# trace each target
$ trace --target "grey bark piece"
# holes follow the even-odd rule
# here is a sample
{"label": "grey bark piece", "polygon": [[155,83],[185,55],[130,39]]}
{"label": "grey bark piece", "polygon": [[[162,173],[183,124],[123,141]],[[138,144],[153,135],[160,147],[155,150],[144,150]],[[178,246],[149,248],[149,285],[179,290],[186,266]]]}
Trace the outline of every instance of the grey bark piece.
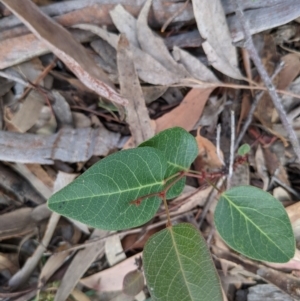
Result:
{"label": "grey bark piece", "polygon": [[260,300],[269,301],[293,301],[293,299],[287,294],[283,292],[275,286],[271,284],[265,284],[261,285],[256,285],[250,288],[249,289],[249,293],[247,297],[247,301],[262,301]]}
{"label": "grey bark piece", "polygon": [[[268,1],[270,2],[274,2],[274,5],[267,7],[260,8],[244,11],[245,17],[249,25],[251,34],[253,34],[285,24],[295,19],[300,16],[300,9],[299,0],[285,0],[283,1]],[[235,42],[239,41],[243,39],[243,35],[240,24],[238,20],[235,15],[227,17],[227,20],[233,41]]]}
{"label": "grey bark piece", "polygon": [[24,134],[0,131],[0,160],[4,161],[24,163],[53,164],[55,159],[71,163],[87,161],[92,155],[101,156],[106,156],[109,152],[117,147],[120,138],[120,134],[107,131],[105,128],[91,129],[93,128],[84,128],[78,129],[62,128],[57,134],[49,135]]}

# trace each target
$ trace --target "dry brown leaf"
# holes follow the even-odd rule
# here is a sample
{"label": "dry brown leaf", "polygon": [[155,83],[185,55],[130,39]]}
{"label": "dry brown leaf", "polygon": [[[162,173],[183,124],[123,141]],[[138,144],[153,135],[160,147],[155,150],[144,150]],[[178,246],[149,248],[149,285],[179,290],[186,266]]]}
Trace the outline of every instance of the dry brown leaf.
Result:
{"label": "dry brown leaf", "polygon": [[196,170],[200,171],[204,170],[220,168],[223,166],[223,155],[221,151],[221,161],[219,157],[218,157],[216,148],[214,144],[209,140],[201,135],[200,133],[200,129],[199,127],[197,131],[197,135],[195,138],[198,145],[199,150],[199,154],[194,163],[195,165]]}
{"label": "dry brown leaf", "polygon": [[241,164],[237,166],[234,171],[230,183],[231,181],[231,187],[246,185],[250,185],[250,172],[248,164]]}
{"label": "dry brown leaf", "polygon": [[150,139],[154,135],[154,131],[152,128],[148,112],[143,94],[136,71],[134,62],[134,58],[132,52],[131,52],[129,43],[126,37],[122,34],[119,41],[118,46],[117,56],[119,79],[121,90],[121,95],[130,101],[129,102],[126,108],[126,120],[129,125],[130,130],[133,138],[136,145],[138,145],[144,141]]}
{"label": "dry brown leaf", "polygon": [[230,33],[226,20],[224,11],[220,0],[207,1],[197,0],[193,0],[193,9],[198,29],[203,39],[206,40],[201,44],[212,66],[221,72],[233,78],[239,79],[243,78],[238,68],[238,65],[236,49],[233,45]]}
{"label": "dry brown leaf", "polygon": [[72,292],[71,294],[73,298],[77,301],[89,301],[91,300],[86,294],[79,290],[75,288]]}
{"label": "dry brown leaf", "polygon": [[[173,73],[169,71],[161,64],[148,54],[135,46],[131,45],[131,50],[133,54],[135,66],[140,79],[148,83],[156,85],[165,85],[167,86],[179,82],[180,78],[178,75]],[[97,26],[89,24],[79,24],[72,27],[90,31],[97,35],[106,41],[113,47],[117,50],[117,46],[119,38],[118,35],[109,32]]]}
{"label": "dry brown leaf", "polygon": [[50,256],[45,264],[44,264],[42,269],[39,275],[38,288],[40,288],[46,284],[49,279],[62,265],[70,254],[72,252],[64,250],[67,246],[65,245],[66,246],[61,246],[55,251],[59,253],[56,253]]}
{"label": "dry brown leaf", "polygon": [[[18,254],[14,253],[8,253],[10,254],[4,253],[0,253],[0,273],[6,272],[6,276],[8,271],[10,275],[12,275],[17,272],[18,268],[19,270],[18,261]],[[3,278],[3,275],[2,276]]]}
{"label": "dry brown leaf", "polygon": [[114,24],[120,33],[125,34],[127,38],[130,43],[131,44],[138,48],[140,47],[137,37],[137,22],[135,18],[127,11],[126,11],[122,5],[118,4],[109,12]]}
{"label": "dry brown leaf", "polygon": [[53,98],[52,109],[54,113],[56,120],[57,124],[59,128],[64,127],[73,127],[73,122],[71,110],[69,105],[65,98],[57,91],[52,89],[51,93]]}
{"label": "dry brown leaf", "polygon": [[[284,62],[284,66],[278,76],[278,83],[277,88],[281,90],[284,90],[288,88],[292,82],[293,82],[300,72],[300,56],[294,53],[290,53],[281,58],[281,61]],[[279,117],[278,113],[274,107],[272,114],[271,121],[274,123],[278,121]]]}
{"label": "dry brown leaf", "polygon": [[203,86],[205,87],[205,83],[218,83],[220,82],[211,70],[206,66],[198,59],[187,52],[175,46],[173,50],[173,56],[175,57],[176,61],[179,61],[185,67],[188,72],[196,78],[202,81],[203,82]]}
{"label": "dry brown leaf", "polygon": [[146,104],[150,104],[152,102],[156,100],[160,97],[167,91],[168,87],[164,86],[143,86],[142,89]]}
{"label": "dry brown leaf", "polygon": [[[100,256],[104,255],[104,240],[99,240],[92,244],[88,245],[85,249],[78,252],[69,266],[61,281],[61,284],[57,291],[55,298],[55,301],[66,300],[75,287],[82,276],[90,266],[95,259]],[[98,229],[95,229],[92,235],[91,234],[91,239],[103,238],[109,234],[110,232]]]}
{"label": "dry brown leaf", "polygon": [[177,75],[181,78],[189,77],[189,74],[183,66],[178,64],[173,58],[169,52],[163,40],[152,32],[148,25],[147,21],[149,12],[151,6],[152,0],[147,0],[144,5],[141,11],[137,20],[137,37],[142,50],[150,55],[157,61],[163,65],[166,69]]}
{"label": "dry brown leaf", "polygon": [[291,53],[286,55],[281,58],[281,61],[284,62],[284,66],[282,70],[279,74],[279,79],[277,88],[280,90],[283,90],[287,88],[294,80],[298,75],[300,72],[300,56],[294,53]]}
{"label": "dry brown leaf", "polygon": [[110,268],[87,277],[80,280],[80,283],[88,287],[97,291],[111,291],[122,290],[123,286],[123,279],[127,273],[136,269],[135,260],[142,256],[142,253],[137,253],[139,254],[134,255],[122,262]]}
{"label": "dry brown leaf", "polygon": [[177,209],[172,208],[172,211],[170,212],[171,216],[174,215],[178,215],[189,211],[198,206],[204,206],[213,188],[214,187],[210,187],[203,189],[197,191],[197,189],[193,187],[186,185],[183,192],[179,197],[172,201],[172,205],[177,208],[177,204],[181,204],[180,205]]}
{"label": "dry brown leaf", "polygon": [[[300,202],[296,202],[296,203],[287,207],[286,208],[287,213],[291,222],[295,237],[297,242],[299,242],[300,240]],[[299,260],[300,262],[300,257]]]}
{"label": "dry brown leaf", "polygon": [[264,156],[261,145],[259,143],[257,150],[255,154],[255,158],[256,168],[258,174],[262,180],[264,184],[263,185],[263,190],[267,191],[269,184],[269,174],[268,176],[266,165]]}
{"label": "dry brown leaf", "polygon": [[120,238],[120,235],[116,234],[108,237],[105,240],[105,254],[107,261],[110,266],[113,266],[119,262],[125,260],[126,258],[126,256],[123,249]]}
{"label": "dry brown leaf", "polygon": [[[40,243],[34,252],[31,257],[29,257],[21,269],[10,279],[8,284],[12,289],[16,289],[23,285],[27,280],[35,269],[49,244],[55,230],[58,222],[61,216],[53,211],[49,220],[43,237]],[[54,192],[56,192],[68,184],[74,179],[76,175],[72,174],[67,174],[62,172],[58,172],[54,185]]]}
{"label": "dry brown leaf", "polygon": [[26,166],[32,173],[34,175],[50,189],[53,189],[54,183],[54,177],[49,174],[45,169],[43,169],[41,165],[35,164],[27,164]]}
{"label": "dry brown leaf", "polygon": [[[39,193],[46,199],[47,199],[52,195],[54,182],[53,180],[49,178],[49,177],[39,164],[29,165],[17,163],[13,165],[12,164],[12,168],[25,178],[35,189],[38,193]],[[44,183],[45,178],[47,181],[48,185]]]}
{"label": "dry brown leaf", "polygon": [[[261,55],[263,64],[270,77],[273,74],[275,69],[279,62],[280,58],[278,54],[275,42],[273,36],[267,34],[263,36],[263,46],[261,50]],[[270,99],[269,93],[265,92],[259,102],[255,111],[255,116],[265,127],[272,128],[272,118],[274,110],[274,105],[271,98]],[[278,81],[278,77],[277,75],[273,81],[277,87]],[[259,35],[257,38],[261,38]]]}
{"label": "dry brown leaf", "polygon": [[164,115],[156,120],[156,131],[157,133],[165,129],[177,126],[181,127],[188,131],[192,130],[199,119],[200,118],[207,100],[213,89],[211,88],[202,89],[196,88],[192,88],[187,94],[178,107],[177,107],[170,112]]}
{"label": "dry brown leaf", "polygon": [[18,173],[14,171],[6,166],[0,163],[0,184],[2,188],[11,198],[16,200],[21,203],[25,203],[29,200],[36,204],[41,204],[45,203],[45,198],[36,191],[27,179],[27,177],[22,177],[18,171]]}
{"label": "dry brown leaf", "polygon": [[62,60],[85,85],[100,95],[118,104],[123,105],[127,105],[127,100],[120,96],[114,89],[112,83],[104,72],[100,68],[95,65],[93,60],[83,46],[75,40],[69,32],[59,25],[46,15],[41,12],[31,1],[25,0],[21,2],[17,0],[1,0],[14,14],[18,16],[35,35],[44,42],[54,54]]}
{"label": "dry brown leaf", "polygon": [[241,106],[241,110],[238,122],[237,129],[237,133],[241,132],[240,131],[240,128],[243,121],[247,118],[250,108],[250,94],[248,93],[244,93],[242,100]]}
{"label": "dry brown leaf", "polygon": [[10,122],[14,127],[18,129],[19,132],[24,133],[28,131],[36,122],[39,119],[40,113],[44,105],[44,100],[43,96],[39,93],[34,90],[29,93],[29,94],[23,103],[20,109],[14,116],[10,121]]}
{"label": "dry brown leaf", "polygon": [[[253,79],[252,77],[251,62],[248,50],[246,48],[242,48],[241,51],[243,62],[243,64],[247,78],[249,81],[251,83]],[[252,93],[252,90],[251,91]],[[253,96],[253,93],[252,94]]]}
{"label": "dry brown leaf", "polygon": [[283,159],[285,155],[284,152],[285,150],[281,143],[278,142],[271,145],[271,147],[267,148],[263,148],[263,150],[266,168],[271,176],[276,176],[277,179],[288,187],[292,187],[291,186],[286,169],[284,166],[284,161]]}
{"label": "dry brown leaf", "polygon": [[21,208],[5,214],[1,215],[0,224],[0,240],[8,239],[15,237],[21,237],[33,233],[36,229],[36,223],[32,220],[31,216],[32,208]]}

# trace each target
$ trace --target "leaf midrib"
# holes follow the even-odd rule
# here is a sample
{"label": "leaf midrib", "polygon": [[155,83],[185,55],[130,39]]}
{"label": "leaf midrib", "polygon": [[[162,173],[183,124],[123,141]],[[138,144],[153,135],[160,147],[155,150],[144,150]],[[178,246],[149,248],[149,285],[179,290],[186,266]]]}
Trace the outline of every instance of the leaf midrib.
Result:
{"label": "leaf midrib", "polygon": [[191,299],[192,301],[193,299],[188,283],[188,282],[186,278],[182,264],[180,258],[180,254],[177,248],[176,242],[174,236],[174,234],[172,230],[172,226],[169,230],[170,232],[174,247],[175,251],[180,267],[180,269],[181,269],[184,280],[185,283],[190,297]]}
{"label": "leaf midrib", "polygon": [[[164,181],[159,181],[161,182],[158,182],[146,185],[140,186],[133,188],[126,189],[124,190],[120,190],[112,193],[98,194],[100,195],[87,196],[79,198],[75,198],[67,199],[63,200],[66,202],[67,201],[74,201],[78,200],[85,199],[89,198],[90,199],[102,197],[110,196],[118,194],[120,194],[136,190],[140,190],[140,189],[149,187],[159,185],[161,185],[163,190]],[[61,203],[61,199],[60,199],[56,202],[55,201],[52,203]]]}
{"label": "leaf midrib", "polygon": [[239,209],[239,207],[232,202],[226,194],[223,194],[223,197],[228,201],[229,205],[233,207],[244,217],[246,221],[248,221],[261,233],[274,245],[282,252],[282,254],[288,257],[290,257],[272,240],[271,240],[269,236],[263,231],[249,218],[245,215],[243,211]]}

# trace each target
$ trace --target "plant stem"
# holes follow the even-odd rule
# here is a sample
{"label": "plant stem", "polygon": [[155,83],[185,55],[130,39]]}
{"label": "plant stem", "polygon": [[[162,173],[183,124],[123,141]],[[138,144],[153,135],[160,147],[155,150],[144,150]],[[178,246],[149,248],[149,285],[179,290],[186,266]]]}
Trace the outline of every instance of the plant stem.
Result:
{"label": "plant stem", "polygon": [[235,11],[238,18],[240,22],[244,35],[245,41],[244,46],[247,50],[253,62],[257,69],[257,70],[267,89],[275,107],[280,117],[282,123],[284,127],[288,134],[289,139],[291,143],[297,157],[300,161],[300,148],[298,139],[290,121],[289,121],[285,112],[283,106],[274,86],[261,61],[255,48],[250,31],[249,27],[246,21],[243,10],[240,4],[240,0],[231,0],[235,7]]}
{"label": "plant stem", "polygon": [[[254,98],[250,109],[248,113],[247,118],[243,125],[238,137],[236,140],[235,145],[235,150],[237,150],[239,146],[239,145],[243,138],[251,123],[253,119],[253,116],[258,104],[265,92],[266,91],[261,91],[260,93],[256,94]],[[284,65],[283,63],[280,63],[276,68],[271,78],[272,81],[279,73],[282,69]]]}
{"label": "plant stem", "polygon": [[171,220],[168,206],[166,198],[166,194],[165,192],[163,199],[164,204],[167,218],[167,225],[165,226],[169,227],[172,227],[172,223]]}

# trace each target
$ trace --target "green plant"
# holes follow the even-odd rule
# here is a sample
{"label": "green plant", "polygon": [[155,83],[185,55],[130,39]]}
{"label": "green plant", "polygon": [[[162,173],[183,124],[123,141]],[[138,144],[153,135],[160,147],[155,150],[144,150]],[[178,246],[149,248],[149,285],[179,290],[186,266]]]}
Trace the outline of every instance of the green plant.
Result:
{"label": "green plant", "polygon": [[[140,226],[153,218],[163,199],[168,219],[167,227],[150,238],[145,246],[143,254],[143,264],[148,287],[153,300],[208,300],[222,300],[221,286],[207,246],[199,231],[192,225],[184,223],[173,226],[169,216],[167,200],[178,196],[184,188],[186,176],[203,177],[203,174],[188,170],[199,152],[194,137],[181,128],[173,128],[163,131],[134,149],[120,151],[101,160],[70,184],[52,196],[48,202],[49,209],[87,224],[93,227],[111,230],[119,230]],[[291,225],[284,207],[268,193],[252,186],[243,186],[233,188],[221,194],[214,216],[216,228],[223,239],[233,249],[253,259],[280,263],[289,261],[293,257],[295,249],[295,242]],[[244,155],[246,147],[240,153]]]}

